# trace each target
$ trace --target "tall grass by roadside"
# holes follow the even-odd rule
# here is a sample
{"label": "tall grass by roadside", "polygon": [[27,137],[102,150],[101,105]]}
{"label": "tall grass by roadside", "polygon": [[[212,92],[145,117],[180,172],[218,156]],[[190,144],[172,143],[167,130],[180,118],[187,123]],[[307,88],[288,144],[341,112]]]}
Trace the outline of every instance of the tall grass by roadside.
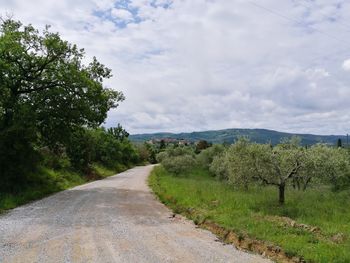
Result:
{"label": "tall grass by roadside", "polygon": [[96,163],[92,165],[92,176],[87,176],[72,170],[55,170],[43,167],[39,168],[38,172],[34,173],[30,176],[31,180],[25,188],[18,192],[13,194],[0,192],[0,213],[24,204],[34,200],[36,200],[57,192],[64,190],[95,180],[102,179],[123,171],[129,168],[123,165],[119,165],[112,169]]}
{"label": "tall grass by roadside", "polygon": [[346,191],[336,193],[323,189],[313,189],[307,192],[288,190],[287,195],[287,203],[283,206],[278,205],[275,188],[251,188],[248,192],[233,189],[233,187],[219,181],[209,175],[207,171],[199,169],[194,169],[181,176],[172,176],[163,167],[156,167],[151,174],[149,182],[155,193],[159,196],[160,200],[172,208],[175,212],[185,214],[197,223],[206,219],[214,222],[221,226],[231,230],[240,235],[244,235],[279,246],[291,257],[296,256],[302,256],[307,262],[342,263],[350,262],[350,192]]}

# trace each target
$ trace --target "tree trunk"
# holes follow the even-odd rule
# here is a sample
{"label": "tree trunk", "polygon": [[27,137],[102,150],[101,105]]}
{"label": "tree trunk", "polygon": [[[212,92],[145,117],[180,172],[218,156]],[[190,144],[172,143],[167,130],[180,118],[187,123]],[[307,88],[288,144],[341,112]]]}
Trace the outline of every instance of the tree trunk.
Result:
{"label": "tree trunk", "polygon": [[3,118],[3,122],[1,126],[3,126],[0,128],[4,129],[10,126],[12,122],[13,117],[13,113],[12,109],[5,109],[4,117]]}
{"label": "tree trunk", "polygon": [[297,185],[297,189],[300,190],[301,189],[300,180],[298,177],[296,180]]}
{"label": "tree trunk", "polygon": [[304,184],[303,187],[303,191],[306,191],[307,187],[311,180],[311,177],[307,178],[307,179]]}
{"label": "tree trunk", "polygon": [[17,101],[17,96],[11,89],[11,95],[4,105],[4,113],[3,120],[0,124],[0,130],[4,130],[12,125],[14,114],[15,105]]}
{"label": "tree trunk", "polygon": [[284,184],[280,184],[279,187],[279,204],[283,205],[285,202],[285,184],[283,183]]}

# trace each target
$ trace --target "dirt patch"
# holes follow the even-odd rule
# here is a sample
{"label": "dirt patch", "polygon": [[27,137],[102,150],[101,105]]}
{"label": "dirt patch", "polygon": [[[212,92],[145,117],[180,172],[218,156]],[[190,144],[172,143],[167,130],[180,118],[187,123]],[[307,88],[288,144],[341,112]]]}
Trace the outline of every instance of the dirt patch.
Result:
{"label": "dirt patch", "polygon": [[321,233],[320,227],[312,226],[305,224],[298,223],[294,220],[288,217],[272,216],[266,216],[263,218],[269,221],[279,223],[285,226],[301,229],[308,232],[313,233]]}
{"label": "dirt patch", "polygon": [[273,245],[263,241],[253,239],[244,234],[238,234],[233,231],[224,228],[220,226],[215,223],[208,220],[206,220],[198,225],[199,226],[210,231],[218,236],[224,243],[232,244],[238,248],[243,250],[250,251],[280,262],[285,263],[300,263],[306,261],[301,257],[291,257],[286,254],[283,249],[278,246]]}
{"label": "dirt patch", "polygon": [[347,239],[345,234],[343,233],[338,233],[334,235],[329,239],[333,242],[337,244],[344,243]]}
{"label": "dirt patch", "polygon": [[319,227],[296,222],[296,221],[288,217],[274,216],[265,216],[262,218],[268,221],[273,222],[274,222],[278,224],[283,227],[289,227],[299,229],[313,234],[317,239],[321,240],[325,240],[338,244],[342,243],[346,241],[346,235],[343,233],[337,233],[333,235],[330,237],[323,233]]}

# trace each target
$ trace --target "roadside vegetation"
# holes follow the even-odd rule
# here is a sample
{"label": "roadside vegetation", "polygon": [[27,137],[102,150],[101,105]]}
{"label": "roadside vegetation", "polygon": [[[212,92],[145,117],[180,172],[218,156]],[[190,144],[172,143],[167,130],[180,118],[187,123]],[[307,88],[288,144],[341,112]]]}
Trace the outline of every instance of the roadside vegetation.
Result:
{"label": "roadside vegetation", "polygon": [[111,71],[95,58],[88,64],[83,64],[86,60],[84,50],[61,39],[60,34],[50,32],[49,27],[41,32],[30,25],[24,26],[21,22],[10,19],[1,19],[0,24],[0,197],[0,212],[41,197],[92,180],[100,179],[117,173],[137,164],[147,162],[140,153],[139,148],[134,146],[128,139],[129,134],[119,124],[112,128],[106,129],[101,127],[110,109],[115,108],[125,99],[122,93],[104,86],[104,80],[112,77]]}
{"label": "roadside vegetation", "polygon": [[280,262],[350,262],[350,209],[348,205],[350,201],[350,156],[347,149],[325,145],[301,146],[299,139],[294,137],[276,145],[251,143],[247,138],[242,138],[230,146],[216,145],[203,150],[197,155],[192,147],[172,147],[157,155],[161,166],[155,168],[150,178],[150,185],[162,201],[173,209],[174,213],[180,213],[190,218],[197,224],[214,232],[224,241],[245,249],[260,253]]}

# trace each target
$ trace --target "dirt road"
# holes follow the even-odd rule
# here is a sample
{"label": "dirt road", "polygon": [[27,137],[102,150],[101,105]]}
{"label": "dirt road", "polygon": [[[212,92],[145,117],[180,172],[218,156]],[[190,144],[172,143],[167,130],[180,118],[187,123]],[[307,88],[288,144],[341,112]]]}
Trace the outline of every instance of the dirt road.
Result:
{"label": "dirt road", "polygon": [[177,217],[172,218],[171,213],[165,206],[158,202],[150,191],[146,183],[146,179],[153,166],[145,166],[132,169],[112,177],[80,186],[51,196],[36,202],[15,209],[4,215],[0,216],[0,262],[126,262],[130,263],[155,262],[271,262],[257,256],[239,251],[230,246],[215,241],[216,237],[207,231],[198,229],[189,221]]}

